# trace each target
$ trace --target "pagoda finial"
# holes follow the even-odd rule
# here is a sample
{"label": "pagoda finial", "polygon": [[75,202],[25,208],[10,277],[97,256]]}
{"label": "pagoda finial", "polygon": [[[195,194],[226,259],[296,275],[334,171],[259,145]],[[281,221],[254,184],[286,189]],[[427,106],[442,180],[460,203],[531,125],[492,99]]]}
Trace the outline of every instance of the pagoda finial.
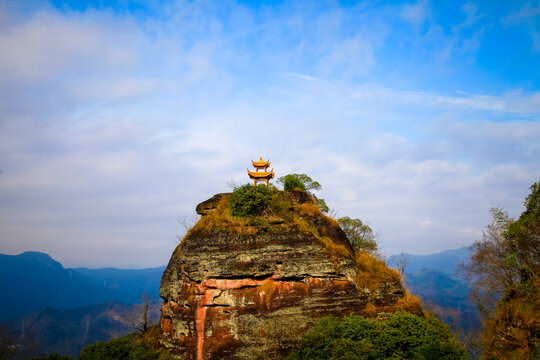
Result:
{"label": "pagoda finial", "polygon": [[[265,181],[267,186],[270,179],[274,178],[274,173],[273,169],[268,173],[267,168],[271,165],[270,161],[263,161],[261,156],[259,161],[255,162],[252,159],[252,164],[256,171],[254,172],[247,170],[249,177],[254,180],[254,185],[256,185],[258,181]],[[262,169],[264,171],[258,171]]]}

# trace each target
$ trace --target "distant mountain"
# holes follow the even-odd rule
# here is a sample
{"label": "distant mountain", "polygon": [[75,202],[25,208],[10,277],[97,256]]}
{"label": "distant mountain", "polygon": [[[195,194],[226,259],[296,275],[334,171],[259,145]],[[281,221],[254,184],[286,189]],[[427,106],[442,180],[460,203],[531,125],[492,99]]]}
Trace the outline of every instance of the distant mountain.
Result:
{"label": "distant mountain", "polygon": [[412,274],[406,274],[405,279],[407,288],[414,294],[420,297],[425,308],[437,314],[441,320],[447,323],[460,336],[468,334],[470,331],[474,332],[480,328],[481,324],[477,307],[469,297],[470,293],[470,289],[466,283],[455,279],[449,275],[439,271],[424,268],[424,269]]}
{"label": "distant mountain", "polygon": [[465,284],[455,280],[443,272],[424,268],[418,272],[406,275],[405,280],[410,289],[413,293],[420,294],[424,300],[432,301],[441,306],[458,308],[467,304],[470,291],[469,287]]}
{"label": "distant mountain", "polygon": [[466,247],[456,249],[448,250],[439,253],[427,255],[415,255],[404,253],[403,254],[407,260],[405,272],[408,273],[415,273],[425,268],[442,272],[451,275],[456,275],[456,266],[459,264],[467,261],[470,254]]}
{"label": "distant mountain", "polygon": [[[471,291],[465,280],[456,273],[457,265],[468,260],[469,254],[467,247],[444,251],[436,254],[422,255],[403,254],[407,260],[404,278],[407,287],[411,293],[420,297],[425,308],[435,313],[455,331],[460,338],[464,340],[477,331],[481,325],[478,309],[469,297]],[[401,255],[393,255],[398,258]]]}
{"label": "distant mountain", "polygon": [[98,282],[106,288],[114,291],[117,293],[115,301],[122,302],[133,303],[140,302],[143,292],[154,299],[159,299],[159,285],[166,266],[154,268],[142,269],[131,269],[127,270],[112,268],[93,269],[81,268],[67,269],[74,271]]}
{"label": "distant mountain", "polygon": [[43,307],[49,307],[60,310],[114,301],[132,303],[140,302],[143,292],[154,298],[158,298],[158,290],[160,278],[165,267],[141,270],[95,269],[66,269],[58,262],[45,253],[35,252],[26,252],[19,255],[0,255],[0,322],[27,314]]}
{"label": "distant mountain", "polygon": [[[113,337],[119,337],[134,331],[132,322],[130,320],[142,313],[142,304],[137,305],[129,304],[110,303],[100,304],[60,311],[50,308],[43,308],[14,320],[3,323],[0,330],[4,333],[9,332],[13,343],[20,349],[19,358],[36,357],[44,353],[53,353],[66,354],[73,357],[78,356],[82,348],[98,341],[107,341]],[[158,323],[161,301],[153,301],[150,308],[150,318],[152,323]]]}

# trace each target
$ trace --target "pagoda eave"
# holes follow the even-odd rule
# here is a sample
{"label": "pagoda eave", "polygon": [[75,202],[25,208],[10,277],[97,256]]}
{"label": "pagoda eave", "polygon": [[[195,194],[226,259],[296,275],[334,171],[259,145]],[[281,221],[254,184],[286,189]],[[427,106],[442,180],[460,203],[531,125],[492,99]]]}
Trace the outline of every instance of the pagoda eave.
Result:
{"label": "pagoda eave", "polygon": [[262,160],[262,157],[259,161],[255,162],[252,159],[252,165],[256,168],[265,168],[270,167],[270,163],[271,164],[269,160],[265,162],[265,161]]}
{"label": "pagoda eave", "polygon": [[260,180],[270,179],[274,178],[274,174],[275,176],[273,169],[269,172],[253,172],[248,169],[247,170],[248,174],[250,178]]}

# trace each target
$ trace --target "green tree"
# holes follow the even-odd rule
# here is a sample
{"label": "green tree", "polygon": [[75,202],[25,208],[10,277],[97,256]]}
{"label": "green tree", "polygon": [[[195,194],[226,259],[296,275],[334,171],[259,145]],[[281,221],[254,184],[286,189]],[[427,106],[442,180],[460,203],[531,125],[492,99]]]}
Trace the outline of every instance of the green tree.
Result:
{"label": "green tree", "polygon": [[316,181],[315,181],[305,174],[289,174],[281,177],[277,180],[278,183],[283,185],[285,191],[306,191],[316,198],[316,202],[320,210],[324,213],[328,213],[330,209],[323,198],[317,198],[309,190],[319,190],[323,187]]}
{"label": "green tree", "polygon": [[254,186],[250,184],[241,186],[234,189],[230,197],[229,210],[232,216],[246,217],[257,216],[262,214],[266,210],[270,203],[272,198],[272,190],[268,187],[264,185],[260,185]]}
{"label": "green tree", "polygon": [[494,312],[496,301],[504,296],[509,297],[520,287],[530,287],[535,276],[535,270],[540,263],[540,182],[533,184],[530,188],[531,192],[524,201],[525,210],[517,220],[509,218],[507,213],[499,208],[491,208],[492,222],[487,227],[483,234],[482,239],[475,241],[469,249],[471,253],[468,263],[462,265],[462,270],[470,281],[478,304],[484,315],[489,316]]}
{"label": "green tree", "polygon": [[521,283],[529,282],[534,276],[534,271],[540,262],[540,182],[533,184],[530,188],[531,192],[526,198],[524,202],[525,210],[516,221],[510,221],[504,234],[510,244],[509,250],[511,258],[509,259],[519,270],[519,278]]}
{"label": "green tree", "polygon": [[502,209],[496,208],[492,208],[490,211],[492,215],[492,221],[486,228],[480,240],[474,242],[469,248],[471,254],[468,263],[461,265],[463,271],[470,283],[473,291],[472,295],[483,315],[487,317],[494,312],[497,301],[505,294],[510,293],[516,289],[519,283],[519,268],[517,264],[513,247],[512,242],[505,234],[508,227],[512,221]]}
{"label": "green tree", "polygon": [[330,209],[326,203],[326,201],[325,200],[321,198],[317,198],[316,203],[317,201],[317,205],[322,212],[326,214],[327,213],[331,210]]}
{"label": "green tree", "polygon": [[288,174],[287,176],[281,177],[277,180],[278,183],[283,185],[285,191],[301,190],[302,191],[319,190],[323,187],[316,181],[312,180],[310,177],[305,174]]}
{"label": "green tree", "polygon": [[406,312],[400,311],[383,318],[372,319],[354,315],[350,315],[340,320],[332,316],[323,318],[315,324],[313,328],[304,334],[300,348],[289,355],[288,360],[314,359],[319,360],[327,359],[338,360],[359,359],[364,360],[403,359],[444,360],[454,360],[467,359],[465,348],[461,345],[450,330],[448,326],[442,323],[434,316],[422,318]]}
{"label": "green tree", "polygon": [[474,243],[469,249],[471,253],[468,263],[462,265],[462,270],[470,281],[476,301],[485,318],[481,339],[483,356],[487,358],[500,359],[521,358],[526,359],[540,358],[540,320],[540,296],[540,223],[540,181],[530,186],[531,192],[524,201],[525,210],[517,220],[512,219],[502,210],[498,208],[491,209],[492,220],[484,232],[482,238]]}
{"label": "green tree", "polygon": [[378,246],[375,240],[376,236],[368,225],[363,223],[360,219],[353,219],[349,217],[342,217],[337,220],[339,224],[342,229],[346,234],[349,241],[354,248],[361,251],[366,251],[372,254],[376,253],[378,250]]}
{"label": "green tree", "polygon": [[306,187],[302,181],[294,174],[290,174],[283,177],[280,177],[277,182],[283,185],[285,191],[305,191]]}

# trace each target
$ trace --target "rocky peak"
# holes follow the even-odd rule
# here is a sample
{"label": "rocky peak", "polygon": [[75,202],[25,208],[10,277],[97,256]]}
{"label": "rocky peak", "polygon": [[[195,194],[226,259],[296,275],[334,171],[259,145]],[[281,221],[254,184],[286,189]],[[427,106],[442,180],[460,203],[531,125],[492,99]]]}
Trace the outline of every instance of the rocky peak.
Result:
{"label": "rocky peak", "polygon": [[218,194],[197,206],[196,211],[202,216],[198,223],[188,232],[173,254],[161,280],[160,295],[164,300],[161,323],[162,331],[161,341],[179,359],[252,359],[273,358],[288,351],[311,324],[322,316],[333,314],[340,317],[352,313],[371,315],[394,310],[399,307],[420,313],[419,303],[411,300],[402,287],[399,275],[366,253],[355,253],[336,221],[322,214],[309,194],[302,192],[283,192],[274,190],[271,209],[260,216],[249,218],[234,217],[229,214],[229,194]]}

